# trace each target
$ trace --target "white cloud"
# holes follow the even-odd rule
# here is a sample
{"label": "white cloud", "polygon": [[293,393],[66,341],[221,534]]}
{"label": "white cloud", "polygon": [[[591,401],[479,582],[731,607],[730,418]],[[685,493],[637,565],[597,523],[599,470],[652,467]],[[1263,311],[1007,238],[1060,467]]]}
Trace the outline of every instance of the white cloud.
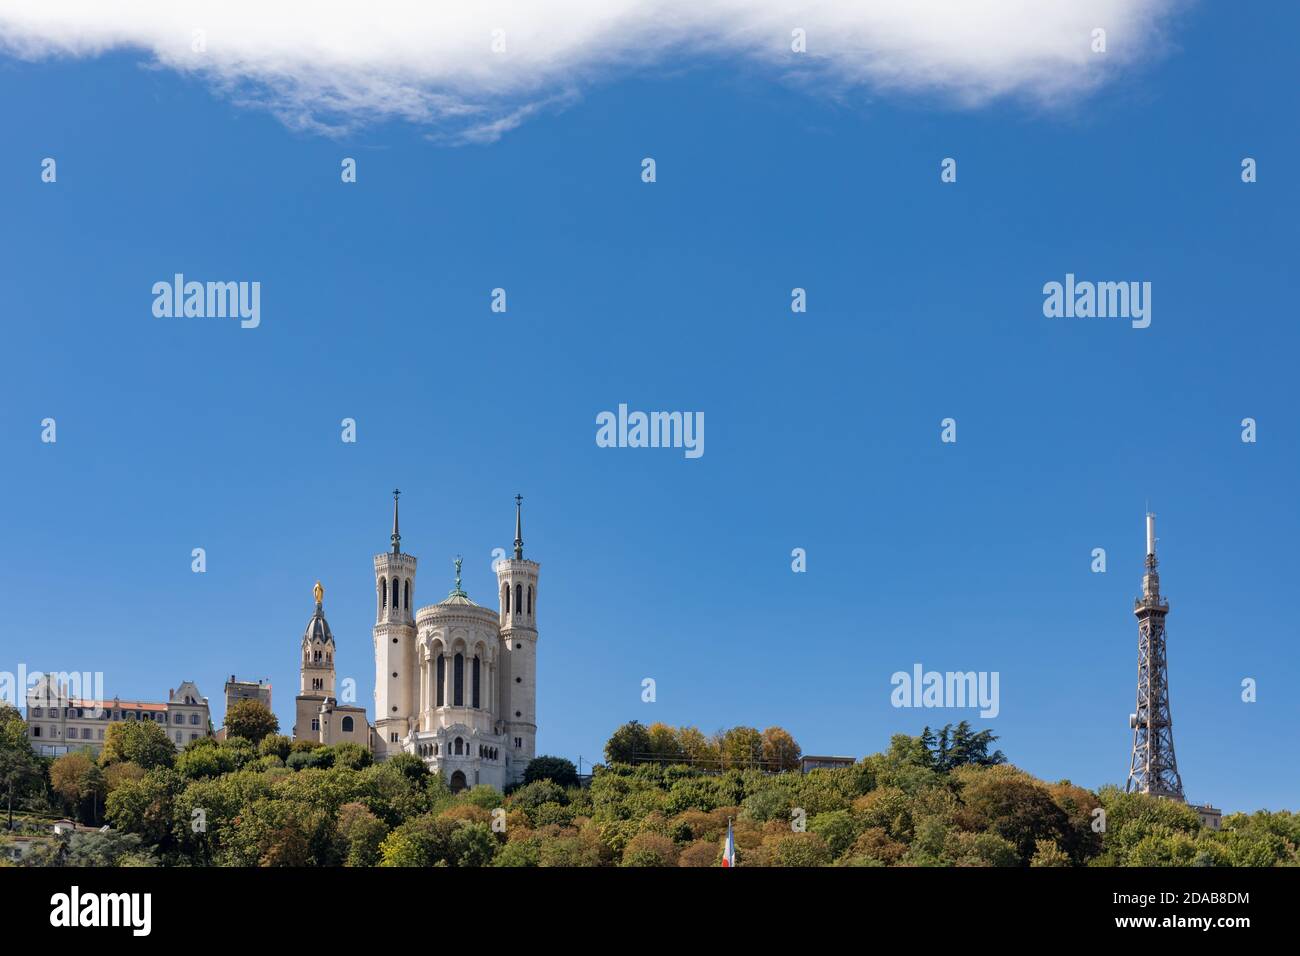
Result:
{"label": "white cloud", "polygon": [[[1119,68],[1153,58],[1161,48],[1161,26],[1178,0],[733,0],[368,0],[126,0],[0,0],[0,48],[17,57],[93,56],[117,49],[138,49],[162,67],[203,76],[239,102],[263,105],[292,125],[322,129],[347,128],[369,120],[400,118],[461,137],[491,139],[547,105],[567,100],[601,80],[636,70],[676,67],[705,59],[744,62],[780,78],[800,80],[815,88],[934,94],[967,107],[1010,95],[1055,105],[1088,92]],[[791,30],[806,30],[807,54],[791,54]],[[1107,32],[1107,53],[1092,52],[1092,31],[1100,26]],[[492,51],[494,31],[504,31],[505,53]],[[195,30],[203,31],[204,51],[194,50]]]}

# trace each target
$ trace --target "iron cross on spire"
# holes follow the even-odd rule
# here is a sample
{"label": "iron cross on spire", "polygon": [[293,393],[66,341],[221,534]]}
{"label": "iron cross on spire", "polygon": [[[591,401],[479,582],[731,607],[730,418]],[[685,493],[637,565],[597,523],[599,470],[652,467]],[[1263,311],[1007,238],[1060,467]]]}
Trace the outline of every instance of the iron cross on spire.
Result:
{"label": "iron cross on spire", "polygon": [[515,496],[516,506],[516,529],[514,545],[514,558],[518,560],[522,559],[523,554],[522,549],[523,545],[521,527],[521,508],[522,496],[518,494]]}
{"label": "iron cross on spire", "polygon": [[401,493],[396,487],[393,491],[394,503],[393,528],[391,538],[393,555],[400,553],[400,538],[398,508],[398,499]]}

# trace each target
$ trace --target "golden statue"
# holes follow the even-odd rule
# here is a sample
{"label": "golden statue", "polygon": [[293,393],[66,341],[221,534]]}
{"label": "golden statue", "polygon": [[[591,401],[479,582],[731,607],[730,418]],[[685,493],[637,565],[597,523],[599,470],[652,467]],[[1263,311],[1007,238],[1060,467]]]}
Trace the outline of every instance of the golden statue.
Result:
{"label": "golden statue", "polygon": [[320,605],[322,602],[324,590],[319,580],[318,580],[313,588],[316,604]]}

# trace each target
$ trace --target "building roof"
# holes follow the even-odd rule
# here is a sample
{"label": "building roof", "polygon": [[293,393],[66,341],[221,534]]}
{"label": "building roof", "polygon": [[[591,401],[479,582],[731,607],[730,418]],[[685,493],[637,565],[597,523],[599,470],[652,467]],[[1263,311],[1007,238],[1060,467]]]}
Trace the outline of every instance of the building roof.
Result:
{"label": "building roof", "polygon": [[323,613],[322,605],[318,602],[312,617],[309,621],[303,637],[304,642],[334,643],[332,633]]}
{"label": "building roof", "polygon": [[138,710],[154,712],[164,712],[168,709],[166,703],[132,701],[115,699],[101,701],[75,699],[68,701],[68,706],[83,708],[94,708],[98,707],[107,710],[117,709],[130,710]]}

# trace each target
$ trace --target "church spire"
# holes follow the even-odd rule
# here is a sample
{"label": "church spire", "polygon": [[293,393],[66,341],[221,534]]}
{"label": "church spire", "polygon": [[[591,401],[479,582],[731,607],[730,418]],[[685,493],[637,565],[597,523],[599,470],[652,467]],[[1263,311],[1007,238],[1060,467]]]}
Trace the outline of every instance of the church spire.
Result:
{"label": "church spire", "polygon": [[401,493],[399,489],[394,489],[393,493],[394,499],[393,528],[391,537],[392,547],[392,553],[395,555],[400,553],[400,538],[398,508],[398,499]]}
{"label": "church spire", "polygon": [[523,555],[522,547],[523,543],[521,528],[521,508],[522,496],[517,494],[515,497],[516,507],[516,527],[514,545],[514,558],[517,560],[522,559]]}

